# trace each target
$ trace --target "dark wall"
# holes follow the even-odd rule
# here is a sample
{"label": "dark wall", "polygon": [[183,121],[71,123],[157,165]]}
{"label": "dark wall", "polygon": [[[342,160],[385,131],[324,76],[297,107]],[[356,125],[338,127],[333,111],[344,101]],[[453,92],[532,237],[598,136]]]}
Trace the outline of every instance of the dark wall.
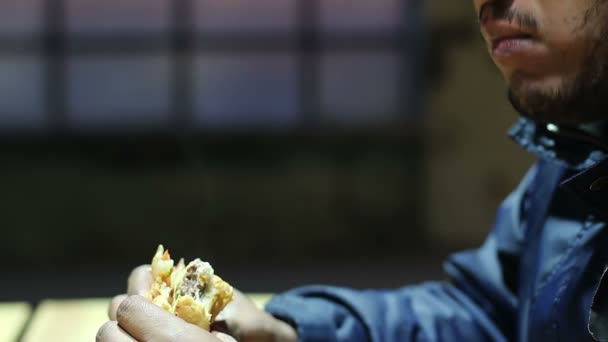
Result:
{"label": "dark wall", "polygon": [[405,255],[424,246],[424,235],[420,225],[420,150],[415,138],[353,136],[338,138],[304,137],[222,138],[183,142],[161,139],[151,140],[3,142],[0,146],[0,205],[3,209],[0,222],[4,232],[2,254],[11,262],[9,268],[35,267],[68,269],[95,265],[106,268],[118,264],[134,265],[148,261],[157,243],[163,243],[178,255],[233,261],[279,258],[284,261],[362,258]]}

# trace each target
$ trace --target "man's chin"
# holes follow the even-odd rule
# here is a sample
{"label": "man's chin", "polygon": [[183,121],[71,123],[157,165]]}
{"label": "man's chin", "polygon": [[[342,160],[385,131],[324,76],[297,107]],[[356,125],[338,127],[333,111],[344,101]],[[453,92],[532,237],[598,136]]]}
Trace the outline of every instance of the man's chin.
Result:
{"label": "man's chin", "polygon": [[[533,120],[539,123],[550,123],[571,126],[594,122],[606,119],[606,114],[600,109],[605,107],[605,106],[588,102],[559,91],[552,94],[548,94],[540,92],[529,92],[522,96],[510,89],[508,93],[508,98],[514,109],[522,116]],[[608,100],[608,95],[604,100]]]}
{"label": "man's chin", "polygon": [[560,96],[556,94],[553,96],[540,92],[536,92],[530,91],[522,95],[510,89],[508,93],[508,98],[515,111],[522,116],[533,120],[540,123],[546,123],[565,124],[569,125],[581,123],[580,117],[571,113],[565,112]]}
{"label": "man's chin", "polygon": [[533,76],[518,72],[510,74],[508,98],[515,110],[523,116],[539,122],[572,125],[592,122],[606,119],[606,110],[608,103],[608,77],[599,71],[594,73],[587,72],[574,75],[555,75]]}

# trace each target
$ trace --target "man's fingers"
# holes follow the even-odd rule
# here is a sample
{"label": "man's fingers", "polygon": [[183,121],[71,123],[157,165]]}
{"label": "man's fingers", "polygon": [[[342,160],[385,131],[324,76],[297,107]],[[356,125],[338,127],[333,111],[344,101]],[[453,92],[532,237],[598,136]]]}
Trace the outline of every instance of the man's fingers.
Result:
{"label": "man's fingers", "polygon": [[153,337],[157,340],[168,340],[170,331],[174,329],[171,325],[175,317],[161,308],[139,296],[130,296],[121,303],[117,310],[117,320],[120,326],[132,336],[141,341],[145,341]]}
{"label": "man's fingers", "polygon": [[116,321],[110,321],[106,323],[98,330],[96,338],[96,342],[138,342],[127,333],[120,327]]}
{"label": "man's fingers", "polygon": [[119,306],[128,296],[129,295],[123,294],[121,295],[115,296],[111,301],[108,310],[108,316],[110,320],[115,321],[117,320],[116,316],[116,312]]}
{"label": "man's fingers", "polygon": [[233,299],[216,317],[216,322],[229,321],[242,316],[244,311],[249,312],[255,306],[248,297],[243,294],[234,288]]}
{"label": "man's fingers", "polygon": [[143,296],[148,292],[153,282],[150,265],[143,265],[134,269],[131,273],[128,279],[128,289],[127,293],[130,295],[139,295]]}
{"label": "man's fingers", "polygon": [[131,273],[128,279],[128,285],[127,294],[117,296],[112,299],[108,309],[108,316],[110,320],[117,320],[116,312],[120,304],[130,295],[138,295],[145,296],[151,286],[153,281],[150,269],[150,265],[143,265],[134,269]]}
{"label": "man's fingers", "polygon": [[146,341],[150,340],[159,341],[203,342],[210,341],[218,341],[215,337],[208,332],[194,325],[190,324],[157,306],[144,298],[140,296],[130,296],[121,303],[117,311],[117,318],[119,326],[136,339],[140,341]]}
{"label": "man's fingers", "polygon": [[237,342],[234,338],[229,335],[223,333],[217,332],[213,332],[213,336],[214,335],[220,340],[226,342]]}

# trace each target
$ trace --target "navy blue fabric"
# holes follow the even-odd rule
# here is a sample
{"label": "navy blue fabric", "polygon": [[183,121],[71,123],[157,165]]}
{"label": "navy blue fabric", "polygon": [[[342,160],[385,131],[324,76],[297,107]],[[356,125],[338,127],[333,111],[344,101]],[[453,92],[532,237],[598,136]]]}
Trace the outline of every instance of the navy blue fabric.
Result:
{"label": "navy blue fabric", "polygon": [[608,205],[608,187],[604,179],[608,174],[608,162],[605,153],[598,147],[575,139],[558,136],[543,127],[523,119],[511,131],[512,137],[526,149],[538,156],[539,160],[511,195],[507,197],[498,210],[494,226],[481,248],[454,254],[445,262],[445,269],[450,281],[429,283],[397,289],[356,291],[352,289],[321,286],[311,286],[295,289],[275,297],[266,307],[267,311],[295,326],[301,341],[591,341],[588,325],[592,300],[608,261],[608,237],[604,228]]}

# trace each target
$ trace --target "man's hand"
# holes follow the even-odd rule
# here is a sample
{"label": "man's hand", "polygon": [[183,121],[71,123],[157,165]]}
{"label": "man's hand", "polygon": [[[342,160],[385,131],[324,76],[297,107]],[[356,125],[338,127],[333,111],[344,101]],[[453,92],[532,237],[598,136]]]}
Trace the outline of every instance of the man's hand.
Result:
{"label": "man's hand", "polygon": [[297,334],[293,327],[284,322],[279,320],[262,310],[258,309],[256,305],[247,297],[240,292],[235,290],[233,301],[218,315],[216,322],[213,326],[213,330],[221,331],[229,334],[241,342],[297,342]]}
{"label": "man's hand", "polygon": [[[220,333],[226,333],[234,337],[241,342],[297,342],[297,335],[294,329],[286,323],[275,318],[262,310],[258,309],[253,302],[239,291],[235,290],[234,299],[219,315],[212,327],[217,337],[224,341],[231,341],[226,339],[226,335]],[[112,300],[109,310],[109,316],[112,321],[118,320],[118,324],[110,322],[106,324],[113,330],[124,328],[121,323],[125,314],[121,309],[124,302],[130,296],[137,295],[142,296],[146,294],[153,281],[148,264],[135,268],[129,277],[128,284],[128,294],[117,296]],[[159,310],[163,312],[163,316],[172,316],[172,322],[176,320],[200,331],[204,331],[193,325],[189,324],[152,304],[147,303],[155,307],[155,312]],[[174,322],[158,326],[162,329],[168,329],[167,333],[172,333],[170,329],[175,329]],[[153,316],[149,320],[135,321],[135,325],[147,323],[157,324],[158,321],[153,322]],[[198,334],[200,341],[213,341],[203,339]],[[155,339],[142,341],[156,341],[156,336],[151,336]],[[115,340],[101,340],[97,341],[109,342]],[[209,339],[214,337],[207,333]],[[153,331],[160,333],[159,328]],[[185,339],[178,341],[191,341]],[[167,341],[175,341],[170,339]]]}
{"label": "man's hand", "polygon": [[129,296],[134,295],[145,296],[153,284],[153,278],[150,269],[151,265],[141,265],[133,270],[129,276],[127,286],[127,294],[119,295],[113,298],[109,307],[108,315],[111,320],[117,320],[117,311],[121,303]]}
{"label": "man's hand", "polygon": [[220,333],[210,333],[194,325],[190,324],[166,311],[140,296],[131,296],[126,299],[119,305],[116,315],[117,321],[109,321],[100,328],[97,334],[96,342],[151,342],[155,341],[178,342],[236,342],[233,338],[227,335]]}

